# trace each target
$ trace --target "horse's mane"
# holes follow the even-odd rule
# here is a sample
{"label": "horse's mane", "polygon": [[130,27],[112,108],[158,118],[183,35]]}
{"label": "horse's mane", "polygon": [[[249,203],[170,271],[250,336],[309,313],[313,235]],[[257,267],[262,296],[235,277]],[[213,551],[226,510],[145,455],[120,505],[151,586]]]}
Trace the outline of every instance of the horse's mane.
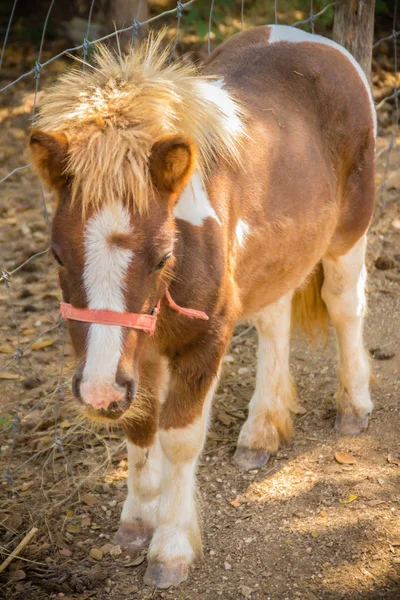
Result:
{"label": "horse's mane", "polygon": [[79,194],[84,209],[118,198],[130,198],[141,212],[146,209],[149,181],[149,158],[153,144],[168,135],[182,135],[195,144],[198,166],[204,174],[210,162],[220,155],[230,161],[238,158],[238,144],[243,133],[242,110],[226,89],[213,78],[201,76],[195,66],[183,61],[169,62],[171,47],[162,48],[162,35],[150,35],[149,39],[122,56],[113,53],[103,46],[98,46],[94,55],[93,66],[69,70],[47,91],[41,103],[36,126],[48,132],[63,132],[69,141],[67,173],[72,174],[73,199]]}

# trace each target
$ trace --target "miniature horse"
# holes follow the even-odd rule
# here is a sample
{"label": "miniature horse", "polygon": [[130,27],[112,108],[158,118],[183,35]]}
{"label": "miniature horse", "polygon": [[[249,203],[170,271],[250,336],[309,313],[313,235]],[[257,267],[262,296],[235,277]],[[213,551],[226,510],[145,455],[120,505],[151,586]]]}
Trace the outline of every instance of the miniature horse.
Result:
{"label": "miniature horse", "polygon": [[123,58],[98,48],[93,67],[65,73],[43,98],[37,125],[30,138],[31,156],[43,182],[55,192],[58,199],[52,230],[51,250],[59,265],[62,306],[79,364],[73,379],[73,392],[91,417],[119,421],[127,437],[129,464],[128,491],[116,540],[120,545],[138,548],[150,542],[145,583],[163,588],[178,584],[187,578],[189,565],[202,551],[195,501],[195,471],[206,433],[212,398],[234,326],[239,320],[255,323],[259,338],[257,385],[239,439],[234,461],[245,469],[260,468],[292,433],[292,414],[298,407],[289,366],[289,342],[292,313],[310,328],[313,317],[320,321],[326,308],[337,332],[339,358],[336,428],[343,434],[357,434],[366,428],[372,407],[369,390],[369,364],[362,340],[364,305],[366,234],[374,208],[374,163],[375,113],[366,77],[349,53],[330,40],[285,26],[259,27],[232,37],[213,52],[202,72],[184,62],[168,64],[169,50],[161,50],[160,38],[153,38]]}

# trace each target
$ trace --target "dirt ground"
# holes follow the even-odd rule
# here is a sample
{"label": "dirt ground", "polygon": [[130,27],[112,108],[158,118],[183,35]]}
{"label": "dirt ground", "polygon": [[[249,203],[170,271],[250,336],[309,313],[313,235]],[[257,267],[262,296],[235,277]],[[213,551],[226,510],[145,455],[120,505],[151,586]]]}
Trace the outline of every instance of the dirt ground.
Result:
{"label": "dirt ground", "polygon": [[[369,238],[368,314],[365,328],[367,349],[371,350],[376,382],[373,392],[375,407],[368,430],[358,437],[341,437],[334,432],[335,346],[333,333],[326,348],[314,346],[294,337],[291,363],[304,413],[294,418],[296,436],[264,468],[248,473],[240,472],[230,461],[254,386],[256,363],[256,333],[243,326],[236,329],[215,401],[211,426],[198,470],[199,496],[203,525],[204,561],[192,568],[189,580],[178,589],[162,591],[144,587],[145,553],[131,557],[112,544],[125,494],[127,463],[121,432],[97,429],[79,416],[69,390],[73,359],[67,342],[63,350],[58,322],[58,294],[55,265],[47,254],[35,259],[10,277],[10,291],[15,311],[10,310],[6,286],[0,288],[1,311],[0,368],[12,359],[18,341],[13,318],[17,321],[22,349],[20,385],[16,360],[0,373],[1,399],[0,424],[1,465],[12,475],[3,479],[0,501],[0,548],[3,561],[35,524],[39,531],[0,578],[0,598],[39,600],[50,598],[111,600],[161,598],[202,600],[250,598],[254,600],[400,599],[400,420],[399,397],[400,343],[400,171],[400,139],[391,125],[393,112],[389,104],[382,112],[378,151],[393,141],[389,170],[385,170],[386,151],[378,159],[377,190],[378,206]],[[8,272],[47,246],[48,237],[42,197],[36,177],[28,169],[18,172],[1,184],[0,228],[1,254]],[[27,159],[24,149],[32,97],[23,81],[7,92],[0,115],[0,179]],[[385,93],[378,68],[375,72],[376,98]],[[339,464],[334,455],[343,452],[354,458],[354,464]],[[383,195],[379,186],[383,177],[387,181]],[[40,333],[49,329],[48,333],[35,342]]]}

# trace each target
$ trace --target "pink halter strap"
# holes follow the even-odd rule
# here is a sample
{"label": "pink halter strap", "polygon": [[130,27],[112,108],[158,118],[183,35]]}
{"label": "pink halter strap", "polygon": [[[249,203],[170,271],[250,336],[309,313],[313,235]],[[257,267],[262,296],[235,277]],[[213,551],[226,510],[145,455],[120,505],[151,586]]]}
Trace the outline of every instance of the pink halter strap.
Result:
{"label": "pink halter strap", "polygon": [[[155,314],[152,315],[113,311],[101,309],[87,309],[77,308],[65,302],[61,302],[60,305],[61,314],[63,318],[83,322],[107,325],[116,325],[141,330],[151,335],[155,332],[160,305],[160,301],[155,310]],[[204,312],[188,308],[181,307],[174,302],[167,287],[165,295],[169,306],[179,314],[192,318],[207,320],[210,318]]]}

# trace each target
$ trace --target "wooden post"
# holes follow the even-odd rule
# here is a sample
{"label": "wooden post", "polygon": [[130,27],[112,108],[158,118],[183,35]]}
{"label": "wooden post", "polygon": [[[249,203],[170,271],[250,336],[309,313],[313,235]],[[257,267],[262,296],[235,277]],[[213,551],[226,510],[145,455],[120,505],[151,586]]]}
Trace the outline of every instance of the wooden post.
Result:
{"label": "wooden post", "polygon": [[[142,22],[148,19],[149,15],[148,3],[147,0],[110,0],[109,4],[108,23],[108,27],[113,21],[118,29],[132,25],[135,19]],[[132,38],[132,32],[127,32],[120,35],[119,40],[122,50],[127,51]],[[147,33],[147,27],[145,26],[139,30],[138,35],[139,39],[143,39]],[[116,45],[115,40],[112,45]]]}
{"label": "wooden post", "polygon": [[361,65],[369,80],[371,75],[371,68],[375,4],[375,0],[336,0],[333,33],[334,40],[346,48],[356,59]]}

